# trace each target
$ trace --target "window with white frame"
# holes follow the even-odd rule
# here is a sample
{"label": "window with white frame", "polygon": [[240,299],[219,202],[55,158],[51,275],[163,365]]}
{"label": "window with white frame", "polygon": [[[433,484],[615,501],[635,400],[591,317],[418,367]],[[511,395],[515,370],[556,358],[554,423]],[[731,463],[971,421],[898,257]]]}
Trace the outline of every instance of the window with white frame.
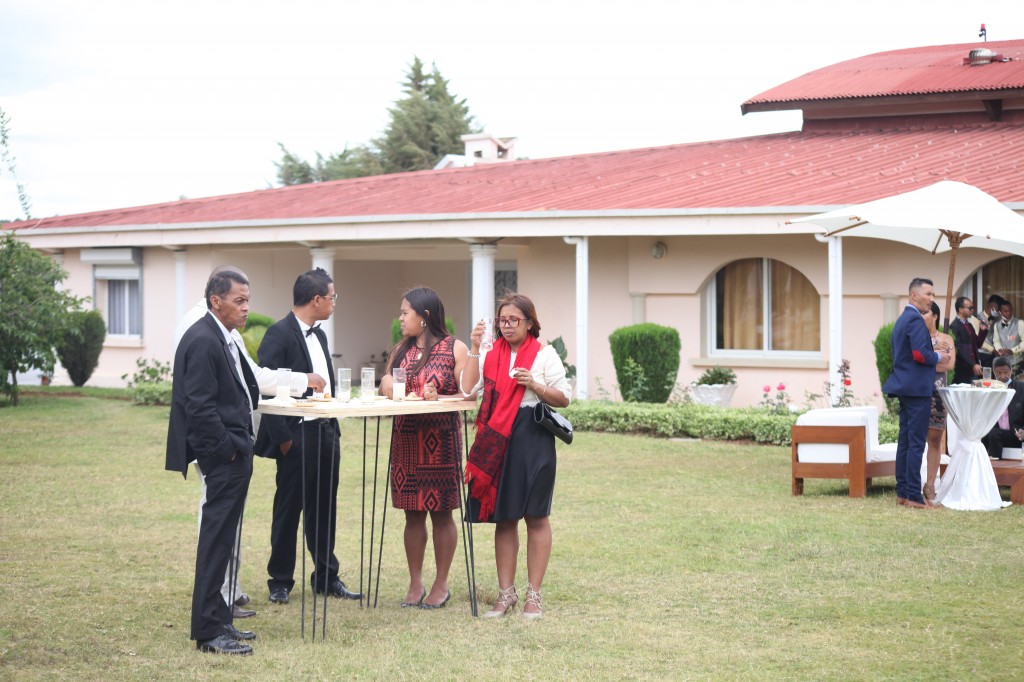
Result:
{"label": "window with white frame", "polygon": [[797,270],[779,261],[766,258],[751,258],[731,262],[718,271],[708,287],[710,322],[709,347],[713,355],[747,356],[752,355],[820,355],[820,296],[808,279]]}
{"label": "window with white frame", "polygon": [[107,326],[108,336],[141,337],[142,325],[141,278],[141,252],[137,249],[111,248],[113,249],[83,249],[81,258],[82,262],[93,263],[94,297],[97,308],[103,312]]}

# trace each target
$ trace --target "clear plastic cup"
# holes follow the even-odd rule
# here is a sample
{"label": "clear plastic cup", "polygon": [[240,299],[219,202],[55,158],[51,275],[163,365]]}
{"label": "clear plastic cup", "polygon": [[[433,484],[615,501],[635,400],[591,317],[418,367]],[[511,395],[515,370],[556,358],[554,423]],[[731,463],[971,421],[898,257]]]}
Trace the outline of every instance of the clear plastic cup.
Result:
{"label": "clear plastic cup", "polygon": [[992,378],[992,367],[982,367],[982,376],[983,380],[990,381]]}
{"label": "clear plastic cup", "polygon": [[392,371],[393,381],[392,400],[397,401],[404,401],[406,393],[406,370],[403,368],[394,368]]}
{"label": "clear plastic cup", "polygon": [[347,403],[351,398],[351,368],[337,368],[336,372],[335,401]]}
{"label": "clear plastic cup", "polygon": [[280,368],[276,370],[276,390],[275,399],[288,400],[291,398],[290,391],[292,370],[288,368]]}
{"label": "clear plastic cup", "polygon": [[370,403],[374,402],[376,393],[375,380],[375,371],[373,367],[361,367],[360,384],[360,400],[364,403]]}
{"label": "clear plastic cup", "polygon": [[489,351],[493,349],[494,339],[494,334],[493,330],[494,320],[482,320],[484,323],[484,328],[481,340],[480,349],[483,351]]}

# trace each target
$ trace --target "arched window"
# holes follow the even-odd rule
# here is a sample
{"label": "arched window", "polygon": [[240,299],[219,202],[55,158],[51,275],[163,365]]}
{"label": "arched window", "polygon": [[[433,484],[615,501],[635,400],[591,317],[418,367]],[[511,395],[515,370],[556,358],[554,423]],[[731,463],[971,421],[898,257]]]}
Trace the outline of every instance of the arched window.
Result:
{"label": "arched window", "polygon": [[782,262],[766,258],[752,258],[733,261],[719,270],[709,287],[709,306],[713,335],[710,345],[712,354],[731,355],[749,355],[753,353],[820,353],[820,297],[810,281],[798,271]]}
{"label": "arched window", "polygon": [[[993,293],[1011,302],[1016,316],[1020,317],[1024,312],[1024,258],[1015,255],[1005,257],[991,262],[976,270],[967,280],[957,293],[958,296],[968,296],[974,301],[978,314],[983,314],[987,300]],[[956,316],[956,311],[951,309],[951,316]]]}

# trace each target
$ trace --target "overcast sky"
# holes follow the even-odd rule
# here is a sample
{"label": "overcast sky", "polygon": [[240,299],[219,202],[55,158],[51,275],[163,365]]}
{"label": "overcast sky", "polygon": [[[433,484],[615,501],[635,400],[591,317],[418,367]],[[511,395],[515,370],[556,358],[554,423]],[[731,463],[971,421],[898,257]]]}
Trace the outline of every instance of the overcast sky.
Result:
{"label": "overcast sky", "polygon": [[[986,22],[990,40],[1024,39],[1024,11],[1019,0],[866,0],[843,4],[804,0],[701,2],[690,0],[519,0],[512,2],[453,0],[310,1],[210,0],[0,0],[0,106],[8,115],[18,180],[26,186],[35,218],[267,188],[275,184],[278,141],[304,157],[335,152],[380,135],[413,55],[437,66],[487,133],[517,137],[517,156],[537,158],[745,136],[799,129],[800,112],[740,114],[740,103],[770,88],[828,64],[885,50],[976,41],[980,23]],[[0,219],[22,217],[11,174],[0,166]]]}

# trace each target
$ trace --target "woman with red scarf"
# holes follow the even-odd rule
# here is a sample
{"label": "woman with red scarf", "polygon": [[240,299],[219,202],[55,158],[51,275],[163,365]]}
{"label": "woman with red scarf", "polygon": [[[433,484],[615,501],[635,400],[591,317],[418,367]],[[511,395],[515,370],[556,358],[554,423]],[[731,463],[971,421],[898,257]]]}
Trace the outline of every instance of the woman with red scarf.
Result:
{"label": "woman with red scarf", "polygon": [[493,607],[484,617],[501,617],[511,613],[519,600],[515,582],[519,545],[519,519],[525,520],[527,531],[527,594],[522,616],[531,620],[542,616],[541,587],[551,552],[552,534],[549,520],[556,468],[554,436],[533,420],[533,406],[542,401],[557,408],[569,405],[571,391],[562,362],[552,347],[539,344],[540,325],[533,302],[524,295],[509,293],[498,302],[494,348],[482,354],[479,347],[485,324],[479,323],[471,335],[470,359],[461,378],[464,393],[484,392],[476,423],[477,433],[467,461],[466,477],[470,490],[467,521],[495,523],[495,558],[500,591]]}

